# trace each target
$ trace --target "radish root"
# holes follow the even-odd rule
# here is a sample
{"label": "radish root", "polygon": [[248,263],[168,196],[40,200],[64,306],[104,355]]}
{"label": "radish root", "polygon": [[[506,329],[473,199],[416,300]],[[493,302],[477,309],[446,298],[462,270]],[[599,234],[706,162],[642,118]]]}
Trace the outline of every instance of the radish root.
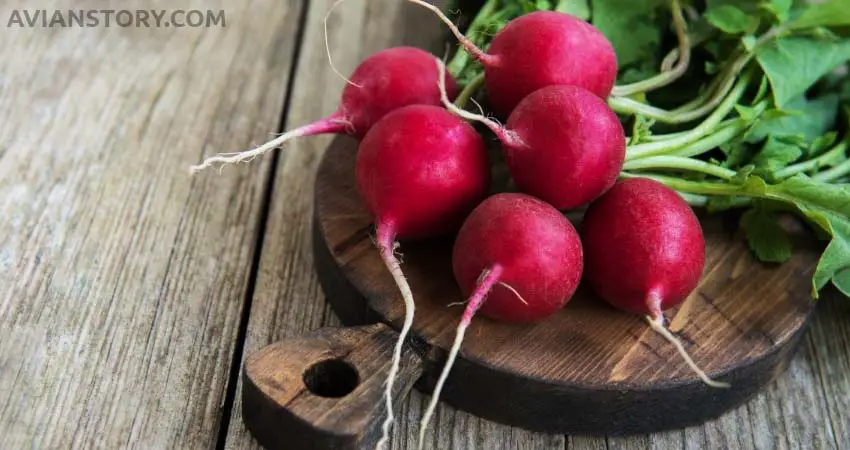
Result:
{"label": "radish root", "polygon": [[500,281],[497,284],[507,289],[513,293],[519,300],[519,301],[525,305],[528,305],[528,303],[519,293],[519,292],[510,285],[504,282]]}
{"label": "radish root", "polygon": [[330,50],[328,35],[328,20],[333,12],[344,0],[336,0],[329,9],[323,19],[324,39],[326,52],[329,64],[333,72],[341,78],[348,84],[359,88],[363,87],[353,82],[343,74],[337,70],[333,62]]}
{"label": "radish root", "polygon": [[398,244],[394,239],[392,227],[385,224],[379,224],[377,228],[377,244],[384,262],[401,292],[405,307],[405,315],[403,325],[394,349],[392,361],[385,388],[384,396],[387,416],[382,426],[382,435],[376,446],[377,450],[384,448],[388,441],[390,429],[394,420],[393,414],[392,393],[393,385],[400,366],[401,356],[405,341],[413,322],[414,314],[414,304],[412,292],[403,273],[398,260],[393,253]]}
{"label": "radish root", "polygon": [[487,54],[470,41],[444,13],[436,6],[421,0],[407,0],[413,3],[421,6],[433,12],[445,24],[458,40],[462,47],[469,53],[484,64],[493,64],[495,61],[495,57]]}
{"label": "radish root", "polygon": [[695,363],[679,340],[665,327],[663,314],[659,313],[654,316],[644,316],[652,329],[658,333],[668,341],[673,344],[679,353],[688,365],[699,377],[706,385],[717,388],[729,388],[731,385],[725,382],[716,381],[712,379]]}
{"label": "radish root", "polygon": [[435,410],[441,392],[461,346],[465,333],[475,314],[482,305],[493,286],[500,283],[499,278],[502,273],[502,266],[495,264],[490,268],[485,270],[479,278],[477,288],[470,297],[468,304],[464,311],[456,331],[456,336],[448,355],[446,362],[436,384],[430,400],[421,420],[418,441],[418,449],[423,450],[425,432],[429,421]]}
{"label": "radish root", "polygon": [[190,173],[194,174],[218,163],[222,165],[243,162],[249,162],[255,158],[264,154],[270,150],[277,148],[293,138],[328,133],[340,133],[345,131],[349,123],[337,113],[318,121],[289,131],[266,143],[251,150],[235,153],[224,153],[205,159],[200,165],[194,165],[190,167]]}
{"label": "radish root", "polygon": [[[503,127],[500,123],[481,114],[476,114],[460,108],[449,100],[446,89],[445,82],[445,65],[438,59],[438,84],[441,97],[441,101],[445,108],[452,113],[464,119],[479,122],[483,124],[488,128],[504,143],[516,147],[522,147],[524,144],[520,137],[515,133]],[[411,1],[419,1],[417,0],[408,0]]]}

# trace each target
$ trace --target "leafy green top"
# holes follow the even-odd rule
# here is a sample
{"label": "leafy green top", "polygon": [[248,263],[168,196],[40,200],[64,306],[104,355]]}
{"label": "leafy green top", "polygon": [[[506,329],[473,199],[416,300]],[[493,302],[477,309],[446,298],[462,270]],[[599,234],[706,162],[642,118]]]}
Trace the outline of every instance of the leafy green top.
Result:
{"label": "leafy green top", "polygon": [[[847,63],[850,58],[850,4],[845,0],[829,0],[810,4],[801,0],[707,0],[701,10],[681,0],[486,0],[469,24],[466,35],[479,47],[486,48],[495,33],[513,18],[535,10],[558,10],[588,20],[607,36],[617,53],[620,71],[618,81],[608,102],[632,131],[628,139],[627,160],[621,177],[651,177],[673,188],[691,203],[715,211],[733,208],[746,208],[740,220],[754,255],[762,261],[781,263],[791,257],[794,247],[778,219],[789,210],[804,218],[821,237],[829,241],[813,275],[813,296],[829,282],[850,297],[850,163],[848,129],[850,109],[850,80]],[[466,89],[457,102],[462,104],[479,89],[483,68],[462,51],[458,51],[447,66]],[[466,10],[460,3],[451,10]]]}

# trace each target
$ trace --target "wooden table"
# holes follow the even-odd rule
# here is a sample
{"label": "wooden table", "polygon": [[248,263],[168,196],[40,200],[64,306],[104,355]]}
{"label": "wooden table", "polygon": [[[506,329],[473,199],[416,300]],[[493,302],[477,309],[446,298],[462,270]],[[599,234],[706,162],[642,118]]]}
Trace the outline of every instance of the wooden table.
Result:
{"label": "wooden table", "polygon": [[[322,18],[332,1],[260,0],[241,2],[184,0],[178,8],[225,10],[226,28],[0,28],[0,446],[4,448],[212,448],[241,449],[258,447],[241,423],[239,372],[245,354],[280,338],[339,323],[327,307],[312,268],[310,225],[314,171],[329,137],[300,139],[278,154],[248,164],[189,177],[186,168],[204,155],[247,148],[268,139],[270,133],[318,118],[333,111],[343,82],[328,68],[322,36]],[[837,448],[850,446],[850,302],[833,295],[825,298],[790,369],[766,391],[740,408],[699,427],[637,437],[587,437],[537,434],[489,422],[442,405],[429,438],[436,448],[525,449],[564,449]],[[337,65],[346,73],[368,54],[386,46],[405,44],[441,50],[440,24],[428,14],[399,0],[348,0],[330,20],[330,45]],[[392,447],[405,450],[413,443],[425,396],[415,392],[402,408]],[[0,19],[6,21],[13,9],[105,8],[106,2],[41,2],[0,3]],[[113,2],[111,8],[176,8],[172,2]]]}

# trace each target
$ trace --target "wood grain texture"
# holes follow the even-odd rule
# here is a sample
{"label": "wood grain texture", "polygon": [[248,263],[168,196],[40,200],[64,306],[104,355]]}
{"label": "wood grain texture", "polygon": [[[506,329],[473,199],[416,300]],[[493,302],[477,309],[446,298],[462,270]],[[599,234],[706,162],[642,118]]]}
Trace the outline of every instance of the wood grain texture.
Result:
{"label": "wood grain texture", "polygon": [[256,238],[269,165],[259,162],[252,172],[233,170],[190,177],[186,168],[205,154],[244,148],[267,137],[278,121],[298,23],[298,3],[258,0],[248,3],[198,0],[182,2],[179,9],[226,10],[226,28],[106,28],[5,28],[12,9],[101,9],[140,8],[177,9],[173,2],[128,3],[115,1],[3,2],[0,6],[0,174],[0,440],[2,448],[209,448],[214,446]]}

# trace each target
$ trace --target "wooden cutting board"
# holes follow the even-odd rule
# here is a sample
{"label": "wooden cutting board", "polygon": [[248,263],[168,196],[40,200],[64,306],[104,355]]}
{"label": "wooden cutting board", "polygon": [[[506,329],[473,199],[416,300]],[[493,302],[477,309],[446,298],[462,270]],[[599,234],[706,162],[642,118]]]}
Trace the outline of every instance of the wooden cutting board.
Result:
{"label": "wooden cutting board", "polygon": [[[785,369],[813,311],[810,277],[819,255],[818,245],[796,224],[791,224],[797,252],[792,260],[782,265],[768,265],[755,261],[737,230],[735,217],[707,216],[701,219],[707,242],[706,267],[700,287],[678,308],[667,312],[671,327],[697,362],[711,377],[732,383],[729,389],[711,388],[698,381],[670,344],[650,330],[642,318],[614,310],[582,286],[563,310],[539,324],[512,325],[479,317],[472,322],[461,352],[444,389],[442,400],[460,409],[497,422],[546,432],[606,434],[644,433],[687,426],[713,418],[748,399]],[[325,154],[316,180],[314,238],[315,266],[325,293],[334,310],[346,325],[389,324],[325,330],[268,346],[247,358],[244,374],[244,421],[263,444],[269,447],[316,448],[365,448],[374,445],[378,426],[385,413],[380,397],[394,340],[405,313],[398,290],[372,242],[373,224],[356,191],[353,173],[356,156],[356,141],[343,137],[336,139]],[[402,242],[403,266],[416,300],[416,315],[397,391],[398,400],[413,386],[430,393],[452,340],[463,307],[449,305],[463,300],[452,275],[450,260],[452,237],[424,242]]]}

